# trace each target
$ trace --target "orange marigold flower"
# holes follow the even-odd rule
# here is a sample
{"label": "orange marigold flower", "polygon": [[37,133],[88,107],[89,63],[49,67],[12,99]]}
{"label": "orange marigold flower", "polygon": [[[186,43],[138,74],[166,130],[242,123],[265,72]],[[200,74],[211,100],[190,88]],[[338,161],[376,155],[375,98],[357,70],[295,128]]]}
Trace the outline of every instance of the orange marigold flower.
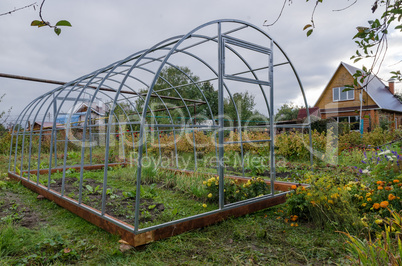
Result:
{"label": "orange marigold flower", "polygon": [[294,190],[298,187],[296,185],[292,185],[291,188],[292,189]]}
{"label": "orange marigold flower", "polygon": [[298,218],[298,216],[296,215],[292,215],[291,217],[291,221],[296,221]]}
{"label": "orange marigold flower", "polygon": [[388,191],[392,190],[392,187],[388,186],[387,185],[384,189]]}
{"label": "orange marigold flower", "polygon": [[394,183],[398,183],[401,182],[397,179],[393,180]]}
{"label": "orange marigold flower", "polygon": [[379,187],[376,189],[381,190],[384,188],[382,186],[377,186]]}
{"label": "orange marigold flower", "polygon": [[374,209],[379,209],[380,208],[380,204],[378,203],[374,203],[373,206]]}
{"label": "orange marigold flower", "polygon": [[392,194],[389,194],[388,196],[388,200],[391,201],[395,199],[397,197]]}
{"label": "orange marigold flower", "polygon": [[380,207],[385,208],[389,205],[389,202],[387,201],[383,201],[380,203]]}
{"label": "orange marigold flower", "polygon": [[382,181],[377,181],[376,184],[381,185],[382,183]]}

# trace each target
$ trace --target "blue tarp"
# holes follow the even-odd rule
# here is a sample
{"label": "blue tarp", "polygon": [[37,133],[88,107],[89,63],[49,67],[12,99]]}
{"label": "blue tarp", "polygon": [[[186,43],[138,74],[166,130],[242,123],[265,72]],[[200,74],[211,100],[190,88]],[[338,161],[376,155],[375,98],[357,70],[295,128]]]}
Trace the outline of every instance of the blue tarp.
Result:
{"label": "blue tarp", "polygon": [[[56,119],[56,123],[57,123],[65,125],[68,121],[70,114],[65,114],[61,115],[58,115]],[[75,122],[78,122],[80,117],[80,113],[74,113],[76,114],[72,114],[70,120],[71,125],[76,126],[79,124]]]}

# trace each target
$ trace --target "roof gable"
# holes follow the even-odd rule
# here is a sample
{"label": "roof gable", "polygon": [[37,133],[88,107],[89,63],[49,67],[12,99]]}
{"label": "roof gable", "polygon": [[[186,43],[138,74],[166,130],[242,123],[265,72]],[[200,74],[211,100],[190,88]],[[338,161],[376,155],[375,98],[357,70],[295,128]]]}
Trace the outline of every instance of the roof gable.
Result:
{"label": "roof gable", "polygon": [[[386,85],[375,75],[369,75],[365,80],[364,84],[358,80],[359,85],[362,87],[378,106],[382,109],[399,112],[402,112],[402,103],[391,93]],[[355,74],[358,70],[363,72],[363,70],[357,68],[342,62],[341,64],[346,68],[351,75]]]}
{"label": "roof gable", "polygon": [[[402,103],[390,92],[388,88],[378,77],[374,75],[371,75],[366,78],[366,80],[369,81],[368,84],[363,84],[358,81],[360,87],[363,87],[364,90],[368,95],[375,103],[379,108],[392,111],[402,112]],[[337,69],[331,78],[323,91],[316,102],[314,106],[317,106],[323,97],[324,93],[328,88],[332,81],[336,76],[340,69],[340,68],[344,67],[352,77],[358,70],[363,72],[363,70],[347,64],[343,62],[341,62]]]}

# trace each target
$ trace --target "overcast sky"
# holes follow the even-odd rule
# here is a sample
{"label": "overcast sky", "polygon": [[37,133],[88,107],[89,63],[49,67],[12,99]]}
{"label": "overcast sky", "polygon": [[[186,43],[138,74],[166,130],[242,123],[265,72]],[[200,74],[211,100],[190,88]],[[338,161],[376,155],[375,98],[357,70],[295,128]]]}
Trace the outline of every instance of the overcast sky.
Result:
{"label": "overcast sky", "polygon": [[[121,1],[91,0],[82,1],[74,0],[47,0],[44,5],[43,14],[44,18],[52,23],[64,19],[70,21],[73,27],[63,28],[60,37],[53,33],[51,29],[30,27],[31,20],[39,19],[38,9],[29,8],[0,17],[0,73],[63,81],[67,82],[121,59],[140,50],[147,49],[158,42],[173,36],[184,34],[198,26],[212,20],[226,18],[242,20],[263,28],[285,51],[296,68],[305,89],[309,106],[314,104],[341,61],[360,67],[370,61],[354,63],[349,59],[357,49],[352,38],[356,32],[356,26],[363,25],[373,17],[370,11],[372,1],[360,0],[353,6],[343,11],[332,11],[345,8],[354,1],[349,0],[325,1],[317,7],[315,18],[316,29],[308,39],[302,29],[310,20],[315,1],[294,1],[291,5],[287,4],[278,22],[270,27],[263,27],[264,21],[274,22],[280,13],[284,1],[274,0],[223,0]],[[14,119],[25,106],[36,97],[56,87],[52,85],[0,78],[0,95],[6,94],[0,106],[0,111],[13,107],[11,119]],[[393,65],[402,59],[402,33],[392,31],[389,37],[389,52],[379,76],[386,81],[390,78],[389,70],[401,69],[401,64]],[[0,0],[0,14],[35,2],[25,0]],[[274,107],[290,102],[301,104],[301,93],[292,92],[279,94]]]}

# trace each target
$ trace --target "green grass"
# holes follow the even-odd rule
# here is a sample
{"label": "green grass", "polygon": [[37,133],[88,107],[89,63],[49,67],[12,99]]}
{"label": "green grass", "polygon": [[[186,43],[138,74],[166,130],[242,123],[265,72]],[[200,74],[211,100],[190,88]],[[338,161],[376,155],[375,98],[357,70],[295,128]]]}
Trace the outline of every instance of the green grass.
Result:
{"label": "green grass", "polygon": [[[0,168],[2,172],[0,180],[6,184],[0,191],[0,203],[7,193],[13,193],[19,197],[19,206],[26,206],[41,219],[32,229],[21,226],[18,221],[10,222],[0,222],[0,265],[26,264],[39,265],[60,264],[99,265],[176,265],[180,264],[197,265],[203,264],[212,265],[271,265],[314,264],[318,265],[335,263],[344,264],[347,253],[344,248],[345,236],[328,229],[318,228],[308,223],[299,223],[299,227],[292,227],[278,218],[276,211],[281,207],[276,207],[238,218],[228,220],[215,225],[189,232],[150,244],[144,247],[130,250],[124,253],[120,252],[118,243],[119,237],[111,234],[89,223],[66,210],[47,200],[36,200],[37,195],[16,182],[6,179],[5,174],[8,161],[6,157],[0,157]],[[126,182],[133,179],[132,173],[123,169],[116,169],[116,177]],[[172,198],[172,209],[176,208],[174,204],[180,204],[179,198]],[[181,186],[189,186],[184,179]],[[158,197],[165,197],[161,192]],[[171,175],[171,179],[178,178]]]}

